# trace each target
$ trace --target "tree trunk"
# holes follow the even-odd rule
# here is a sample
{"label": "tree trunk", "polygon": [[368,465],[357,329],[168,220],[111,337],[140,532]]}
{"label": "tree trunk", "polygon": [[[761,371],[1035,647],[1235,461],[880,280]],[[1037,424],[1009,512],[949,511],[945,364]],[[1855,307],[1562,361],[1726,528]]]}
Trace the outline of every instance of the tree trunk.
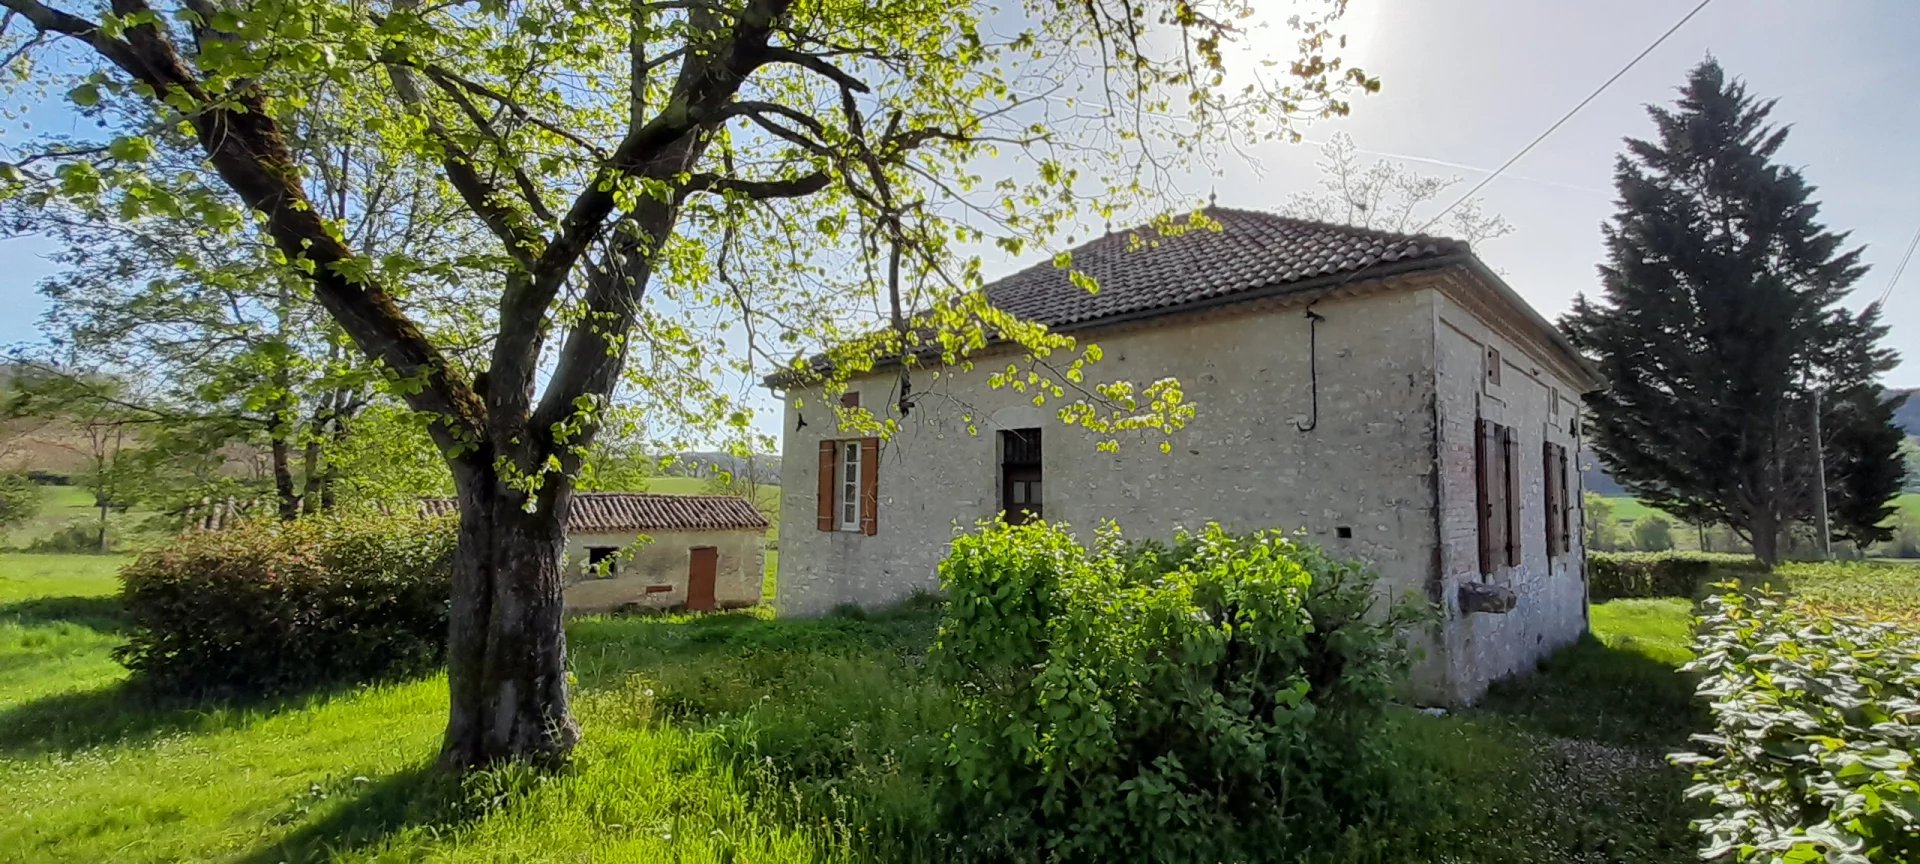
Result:
{"label": "tree trunk", "polygon": [[1771,568],[1776,565],[1779,555],[1778,548],[1781,524],[1779,519],[1770,512],[1763,511],[1754,513],[1750,530],[1753,553],[1764,565]]}
{"label": "tree trunk", "polygon": [[454,471],[460,511],[450,618],[448,657],[451,709],[440,760],[443,768],[461,771],[511,760],[551,765],[565,758],[581,735],[569,709],[561,596],[565,517],[572,493],[560,479],[549,482],[532,514],[522,510],[523,497],[502,487],[488,466],[456,465]]}
{"label": "tree trunk", "polygon": [[284,521],[291,521],[299,515],[299,497],[296,491],[291,466],[290,444],[280,424],[276,422],[274,429],[270,433],[270,447],[271,465],[279,518]]}

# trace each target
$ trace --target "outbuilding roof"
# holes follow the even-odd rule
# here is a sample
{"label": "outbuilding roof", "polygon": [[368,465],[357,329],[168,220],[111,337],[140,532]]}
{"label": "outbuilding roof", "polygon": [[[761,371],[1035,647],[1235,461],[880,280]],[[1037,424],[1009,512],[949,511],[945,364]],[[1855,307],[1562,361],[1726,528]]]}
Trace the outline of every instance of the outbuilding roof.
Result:
{"label": "outbuilding roof", "polygon": [[[767,529],[771,523],[747,499],[736,496],[598,492],[573,494],[568,532],[678,531]],[[457,512],[457,502],[449,497],[420,500],[420,508],[424,515],[441,515]]]}

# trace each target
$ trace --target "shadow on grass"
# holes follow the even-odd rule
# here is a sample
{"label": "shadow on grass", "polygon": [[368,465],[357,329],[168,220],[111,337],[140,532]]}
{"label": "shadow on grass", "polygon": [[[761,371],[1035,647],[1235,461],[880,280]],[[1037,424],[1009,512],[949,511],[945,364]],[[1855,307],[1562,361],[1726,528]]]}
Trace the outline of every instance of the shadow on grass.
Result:
{"label": "shadow on grass", "polygon": [[[363,777],[332,778],[315,786],[272,819],[279,823],[302,823],[282,839],[235,859],[239,864],[266,864],[331,860],[377,846],[394,835],[420,828],[437,834],[459,830],[508,805],[526,789],[526,784],[504,776],[507,772],[482,773],[462,780],[426,764],[371,780]],[[516,772],[530,779],[530,772]]]}
{"label": "shadow on grass", "polygon": [[71,624],[110,634],[124,633],[129,624],[118,596],[102,596],[55,596],[34,598],[0,605],[0,622],[25,627],[38,627]]}
{"label": "shadow on grass", "polygon": [[285,710],[293,710],[356,685],[345,684],[255,699],[177,697],[155,693],[135,680],[123,680],[97,688],[59,693],[0,710],[0,757],[55,752],[67,752],[99,746],[142,741],[183,732],[229,729],[244,726]]}
{"label": "shadow on grass", "polygon": [[1624,745],[1665,747],[1684,744],[1689,734],[1707,727],[1708,719],[1704,707],[1693,698],[1694,681],[1674,667],[1628,648],[1608,646],[1590,634],[1543,661],[1533,676],[1497,683],[1478,706],[1480,711],[1498,715],[1525,728],[1555,736]]}

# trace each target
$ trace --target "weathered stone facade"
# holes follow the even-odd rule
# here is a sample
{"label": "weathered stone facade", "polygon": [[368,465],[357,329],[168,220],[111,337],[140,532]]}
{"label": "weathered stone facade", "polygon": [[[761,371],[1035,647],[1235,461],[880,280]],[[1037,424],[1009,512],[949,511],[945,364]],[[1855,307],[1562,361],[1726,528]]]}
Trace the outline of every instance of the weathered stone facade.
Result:
{"label": "weathered stone facade", "polygon": [[[1088,434],[1065,426],[1023,393],[987,388],[985,368],[916,382],[916,407],[880,450],[877,533],[815,530],[819,441],[843,437],[816,391],[787,392],[779,608],[782,614],[815,615],[845,602],[876,607],[937,586],[935,567],[953,533],[1000,512],[999,430],[1043,429],[1042,513],[1083,533],[1110,518],[1134,538],[1161,537],[1215,520],[1232,529],[1296,528],[1334,553],[1365,560],[1380,571],[1384,592],[1435,601],[1445,610],[1414,681],[1422,699],[1471,702],[1496,678],[1528,669],[1541,656],[1576,639],[1585,627],[1584,559],[1575,534],[1572,553],[1547,561],[1540,458],[1518,459],[1524,561],[1491,581],[1479,574],[1473,434],[1475,417],[1486,415],[1521,430],[1522,447],[1560,441],[1577,461],[1580,445],[1571,431],[1584,374],[1532,332],[1545,325],[1504,288],[1458,267],[1355,282],[1306,297],[1281,298],[1082,333],[1106,353],[1092,376],[1140,381],[1176,376],[1200,413],[1163,454],[1151,442],[1136,442],[1115,454],[1097,452]],[[1489,581],[1513,589],[1514,609],[1502,614],[1462,611],[1459,585]],[[897,379],[883,373],[854,383],[864,405],[888,406]],[[1498,388],[1483,389],[1483,347],[1496,344],[1507,367]],[[1317,362],[1309,363],[1308,300],[1318,315]]]}
{"label": "weathered stone facade", "polygon": [[[631,606],[660,609],[685,606],[693,548],[713,547],[716,555],[715,595],[719,609],[752,606],[760,601],[764,579],[765,529],[737,529],[673,532],[570,533],[566,541],[567,581],[563,595],[566,610],[570,613],[609,611]],[[609,576],[590,574],[587,563],[592,547],[621,549]]]}

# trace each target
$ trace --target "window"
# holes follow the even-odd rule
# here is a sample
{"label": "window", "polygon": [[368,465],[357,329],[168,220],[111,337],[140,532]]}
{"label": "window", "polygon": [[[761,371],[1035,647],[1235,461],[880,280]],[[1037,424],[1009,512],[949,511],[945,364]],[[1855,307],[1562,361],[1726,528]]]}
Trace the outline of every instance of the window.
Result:
{"label": "window", "polygon": [[1515,491],[1518,479],[1514,456],[1515,440],[1510,427],[1483,418],[1478,421],[1475,452],[1480,570],[1484,577],[1497,575],[1503,567],[1518,566],[1521,562],[1522,539],[1519,530],[1519,495]]}
{"label": "window", "polygon": [[817,529],[821,531],[859,532],[870,536],[877,533],[878,506],[879,438],[819,441]]}
{"label": "window", "polygon": [[838,498],[840,502],[838,530],[847,531],[858,530],[860,522],[860,487],[861,449],[859,441],[845,441],[840,446],[840,488]]}
{"label": "window", "polygon": [[1001,508],[1008,524],[1023,524],[1043,518],[1042,497],[1042,466],[1041,429],[1004,430],[1000,433],[1001,457]]}
{"label": "window", "polygon": [[586,549],[588,557],[587,563],[590,574],[604,578],[609,578],[615,575],[617,571],[617,555],[619,551],[618,547],[602,546],[591,546]]}
{"label": "window", "polygon": [[1484,360],[1484,377],[1485,385],[1490,388],[1497,387],[1501,384],[1502,361],[1500,351],[1492,346],[1486,346]]}
{"label": "window", "polygon": [[1549,557],[1568,554],[1571,549],[1571,507],[1567,453],[1564,447],[1550,442],[1543,445],[1543,459],[1544,497],[1547,549]]}

